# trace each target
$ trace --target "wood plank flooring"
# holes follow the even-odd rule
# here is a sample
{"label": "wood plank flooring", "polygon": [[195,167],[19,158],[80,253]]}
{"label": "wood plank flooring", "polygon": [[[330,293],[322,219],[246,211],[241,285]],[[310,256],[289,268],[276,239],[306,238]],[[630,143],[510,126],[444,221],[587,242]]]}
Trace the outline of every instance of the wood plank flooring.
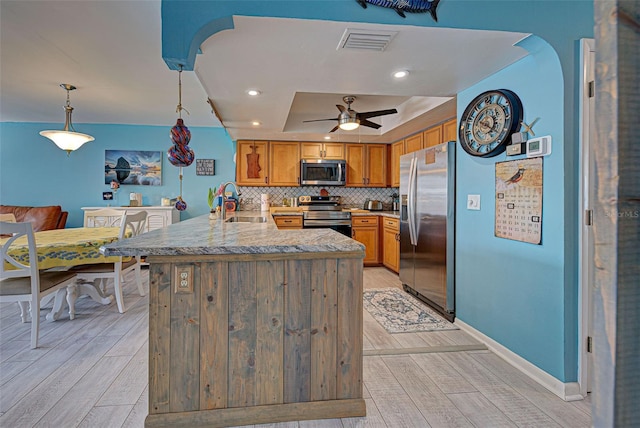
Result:
{"label": "wood plank flooring", "polygon": [[[76,320],[70,321],[66,315],[57,322],[41,322],[40,349],[29,350],[30,324],[20,324],[18,305],[0,304],[0,426],[21,428],[34,427],[143,427],[147,413],[148,321],[148,299],[137,294],[132,274],[125,281],[126,314],[119,314],[114,303],[105,307],[83,297],[78,301]],[[565,402],[518,371],[460,330],[436,332],[389,334],[365,311],[364,316],[364,393],[367,409],[367,418],[331,419],[260,425],[255,427],[291,428],[370,427],[591,427],[590,400]],[[364,273],[364,288],[400,287],[398,277],[384,268],[365,268]]]}

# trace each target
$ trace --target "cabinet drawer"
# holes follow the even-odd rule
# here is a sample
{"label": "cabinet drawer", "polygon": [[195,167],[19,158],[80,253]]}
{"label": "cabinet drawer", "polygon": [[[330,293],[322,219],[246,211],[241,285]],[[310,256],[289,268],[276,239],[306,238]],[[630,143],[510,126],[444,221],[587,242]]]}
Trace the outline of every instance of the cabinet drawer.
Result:
{"label": "cabinet drawer", "polygon": [[383,220],[383,226],[386,228],[392,229],[399,230],[399,219],[385,217]]}
{"label": "cabinet drawer", "polygon": [[278,228],[302,228],[302,216],[274,216],[274,220]]}
{"label": "cabinet drawer", "polygon": [[353,216],[352,219],[352,225],[353,227],[360,226],[377,226],[378,224],[378,217],[376,216]]}

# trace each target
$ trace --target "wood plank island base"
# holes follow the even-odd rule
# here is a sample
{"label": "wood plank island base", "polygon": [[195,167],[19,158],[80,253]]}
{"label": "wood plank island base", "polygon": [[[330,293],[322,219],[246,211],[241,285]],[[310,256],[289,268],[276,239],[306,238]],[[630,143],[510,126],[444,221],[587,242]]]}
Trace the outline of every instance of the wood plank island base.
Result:
{"label": "wood plank island base", "polygon": [[204,216],[102,247],[107,255],[146,255],[150,265],[149,358],[149,413],[144,426],[220,427],[301,420],[366,416],[362,390],[362,272],[364,249],[360,243],[331,230],[277,230],[271,218],[263,224],[210,221]]}

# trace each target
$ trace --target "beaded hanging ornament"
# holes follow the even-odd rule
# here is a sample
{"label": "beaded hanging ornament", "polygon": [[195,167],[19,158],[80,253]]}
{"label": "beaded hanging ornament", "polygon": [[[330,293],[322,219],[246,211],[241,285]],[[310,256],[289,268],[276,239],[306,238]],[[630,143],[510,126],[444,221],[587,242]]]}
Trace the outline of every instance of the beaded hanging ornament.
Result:
{"label": "beaded hanging ornament", "polygon": [[180,191],[175,207],[180,211],[186,210],[187,206],[186,202],[182,198],[182,183],[183,177],[182,168],[191,165],[195,159],[194,151],[188,146],[191,136],[191,134],[187,126],[185,126],[181,115],[183,109],[189,114],[187,110],[182,107],[181,100],[181,80],[182,66],[180,66],[179,75],[179,101],[176,110],[179,116],[177,120],[176,125],[171,128],[170,135],[173,146],[167,150],[167,158],[172,165],[179,167]]}

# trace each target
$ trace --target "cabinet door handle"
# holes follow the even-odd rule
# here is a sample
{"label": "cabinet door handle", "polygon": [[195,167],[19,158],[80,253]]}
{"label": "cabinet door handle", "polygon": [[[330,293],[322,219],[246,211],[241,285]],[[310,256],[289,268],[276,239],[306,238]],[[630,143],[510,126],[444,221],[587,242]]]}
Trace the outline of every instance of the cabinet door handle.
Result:
{"label": "cabinet door handle", "polygon": [[290,223],[293,221],[291,220],[284,220],[285,223]]}
{"label": "cabinet door handle", "polygon": [[300,177],[297,177],[297,183],[300,184]]}
{"label": "cabinet door handle", "polygon": [[361,220],[362,223],[367,223],[370,221],[366,220]]}
{"label": "cabinet door handle", "polygon": [[352,229],[352,238],[355,238],[356,236],[356,230],[354,229]]}
{"label": "cabinet door handle", "polygon": [[265,176],[265,183],[268,183],[268,178],[269,177]]}

